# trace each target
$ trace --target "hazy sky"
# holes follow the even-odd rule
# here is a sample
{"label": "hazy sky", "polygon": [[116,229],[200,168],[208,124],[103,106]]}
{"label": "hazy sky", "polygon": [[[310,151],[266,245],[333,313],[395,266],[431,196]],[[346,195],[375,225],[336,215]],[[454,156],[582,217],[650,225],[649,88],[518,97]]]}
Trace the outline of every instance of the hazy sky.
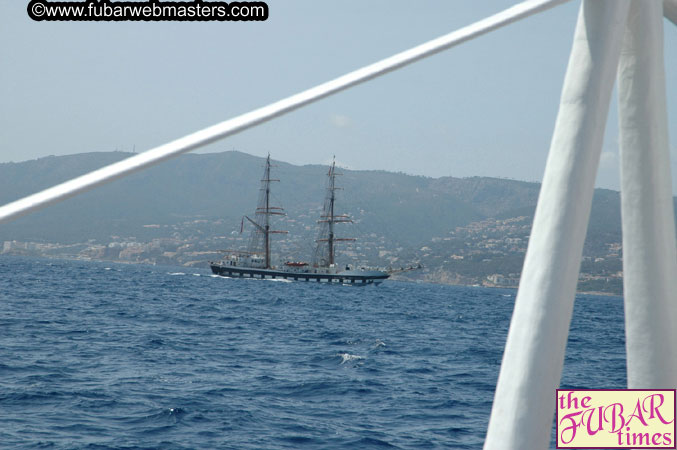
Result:
{"label": "hazy sky", "polygon": [[[269,0],[270,16],[266,22],[171,23],[119,22],[34,22],[26,15],[27,0],[0,0],[0,162],[29,160],[49,155],[111,150],[142,151],[297,92],[453,30],[513,5],[517,1],[437,0],[408,1],[398,0]],[[431,176],[492,176],[541,181],[580,2],[572,1],[266,124],[207,147],[206,151],[238,150],[263,157],[269,151],[274,158],[296,164],[325,163],[334,155],[343,165],[356,169],[381,169]],[[665,20],[665,44],[672,159],[677,162],[677,27]],[[611,110],[597,185],[618,188],[616,104]]]}

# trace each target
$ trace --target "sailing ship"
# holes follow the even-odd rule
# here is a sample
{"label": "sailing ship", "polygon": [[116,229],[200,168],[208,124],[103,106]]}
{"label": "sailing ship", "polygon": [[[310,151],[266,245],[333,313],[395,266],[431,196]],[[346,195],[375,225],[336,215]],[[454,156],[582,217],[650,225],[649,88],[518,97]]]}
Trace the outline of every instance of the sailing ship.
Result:
{"label": "sailing ship", "polygon": [[271,177],[271,163],[269,154],[265,164],[258,204],[253,219],[247,216],[242,219],[241,232],[245,219],[254,226],[247,251],[226,251],[226,255],[220,262],[209,262],[213,273],[221,276],[243,278],[280,279],[299,281],[310,281],[358,285],[377,284],[390,277],[388,272],[363,268],[353,268],[349,265],[343,266],[336,263],[336,246],[337,242],[352,241],[356,239],[338,237],[335,233],[335,225],[353,222],[348,215],[335,213],[336,190],[340,189],[336,185],[336,166],[334,160],[329,168],[326,192],[323,209],[319,221],[319,232],[311,263],[296,261],[287,261],[280,267],[276,267],[271,264],[271,236],[288,232],[271,229],[271,218],[275,216],[285,216],[282,206],[272,206],[271,183],[280,181]]}

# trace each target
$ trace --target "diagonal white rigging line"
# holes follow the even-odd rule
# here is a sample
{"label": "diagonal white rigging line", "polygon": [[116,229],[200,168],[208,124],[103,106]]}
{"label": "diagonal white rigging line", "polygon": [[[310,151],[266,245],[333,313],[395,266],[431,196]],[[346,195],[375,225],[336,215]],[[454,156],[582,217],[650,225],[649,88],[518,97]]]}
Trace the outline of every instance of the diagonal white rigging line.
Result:
{"label": "diagonal white rigging line", "polygon": [[0,207],[0,223],[19,217],[121,177],[125,176],[176,156],[245,130],[328,96],[400,68],[464,42],[534,14],[551,8],[569,0],[527,0],[494,15],[405,51],[354,71],[335,79],[284,99],[188,135],[140,154],[102,168]]}

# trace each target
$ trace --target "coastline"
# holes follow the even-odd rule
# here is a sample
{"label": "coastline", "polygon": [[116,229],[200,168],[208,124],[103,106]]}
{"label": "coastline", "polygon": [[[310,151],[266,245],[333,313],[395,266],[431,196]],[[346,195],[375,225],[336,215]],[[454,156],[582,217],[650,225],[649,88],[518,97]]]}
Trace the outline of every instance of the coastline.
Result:
{"label": "coastline", "polygon": [[[130,265],[147,265],[154,266],[158,265],[172,267],[194,268],[209,269],[208,261],[202,260],[190,261],[182,264],[177,262],[173,264],[171,261],[164,262],[146,261],[135,261],[116,259],[105,259],[78,256],[39,254],[0,253],[0,257],[30,257],[58,260],[81,261],[87,261],[101,263],[110,263]],[[510,290],[517,291],[517,285],[498,285],[486,282],[481,284],[474,282],[464,282],[458,277],[450,277],[446,271],[442,276],[436,277],[430,273],[422,274],[417,274],[415,271],[391,275],[390,280],[396,281],[454,286],[471,287],[479,287],[493,289]],[[602,291],[577,290],[576,294],[612,297],[622,297],[622,294]]]}

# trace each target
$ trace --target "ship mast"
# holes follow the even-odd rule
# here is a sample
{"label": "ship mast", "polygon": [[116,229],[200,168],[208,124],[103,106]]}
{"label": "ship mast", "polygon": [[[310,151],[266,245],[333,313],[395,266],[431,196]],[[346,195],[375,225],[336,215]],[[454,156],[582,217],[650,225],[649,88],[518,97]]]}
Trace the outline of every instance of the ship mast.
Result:
{"label": "ship mast", "polygon": [[329,267],[335,264],[335,243],[339,241],[354,241],[354,238],[336,238],[334,231],[334,224],[339,223],[353,223],[348,215],[343,214],[339,215],[335,214],[335,192],[341,188],[337,187],[335,182],[336,176],[341,174],[335,171],[335,158],[330,167],[328,174],[328,180],[327,193],[321,218],[318,222],[322,224],[320,231],[320,236],[317,240],[318,245],[316,251],[314,264],[323,267]]}
{"label": "ship mast", "polygon": [[259,203],[255,212],[255,220],[245,216],[255,227],[250,245],[250,250],[253,254],[260,248],[259,237],[263,235],[263,244],[265,257],[264,262],[266,270],[271,268],[271,257],[270,234],[283,234],[288,232],[286,231],[270,230],[270,215],[285,215],[283,208],[280,207],[270,206],[271,202],[270,182],[279,182],[280,180],[271,178],[271,170],[270,153],[266,160],[264,174],[261,180],[262,184],[261,191],[262,196],[259,199]]}
{"label": "ship mast", "polygon": [[271,183],[270,174],[270,155],[268,155],[266,162],[265,175],[264,173],[265,193],[265,215],[264,213],[265,221],[265,228],[264,232],[265,238],[265,268],[270,268],[270,181]]}

